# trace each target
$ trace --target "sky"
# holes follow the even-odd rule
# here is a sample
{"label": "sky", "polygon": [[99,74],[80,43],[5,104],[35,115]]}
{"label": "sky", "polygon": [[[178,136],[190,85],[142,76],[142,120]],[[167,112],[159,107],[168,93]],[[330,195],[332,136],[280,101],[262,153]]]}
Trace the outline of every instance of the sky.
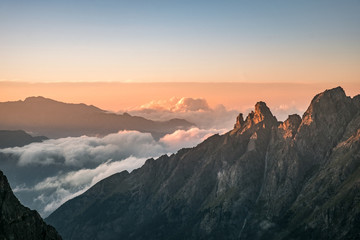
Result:
{"label": "sky", "polygon": [[333,82],[339,85],[344,82],[356,83],[360,82],[360,0],[337,1],[330,0],[304,1],[214,1],[210,0],[198,1],[183,0],[179,1],[142,0],[130,1],[36,1],[0,0],[0,81],[21,82],[251,82]]}
{"label": "sky", "polygon": [[[360,81],[356,83],[341,83],[333,82],[313,83],[271,82],[267,83],[219,82],[186,82],[130,83],[114,82],[104,83],[100,82],[36,83],[12,82],[0,82],[0,102],[24,100],[30,96],[42,96],[66,103],[83,103],[95,106],[113,112],[127,112],[133,115],[139,115],[141,109],[150,103],[157,102],[160,104],[167,105],[173,99],[191,98],[194,99],[202,99],[207,102],[210,108],[214,109],[221,104],[229,110],[234,110],[245,114],[254,108],[256,102],[263,101],[267,103],[273,113],[280,120],[285,120],[288,115],[296,113],[301,116],[307,108],[315,95],[327,89],[335,88],[339,85],[344,88],[346,95],[353,97],[360,93]],[[152,119],[150,114],[141,116]],[[159,111],[162,113],[166,116],[165,111]],[[163,108],[169,108],[168,106],[163,106]],[[157,117],[152,120],[159,120]]]}

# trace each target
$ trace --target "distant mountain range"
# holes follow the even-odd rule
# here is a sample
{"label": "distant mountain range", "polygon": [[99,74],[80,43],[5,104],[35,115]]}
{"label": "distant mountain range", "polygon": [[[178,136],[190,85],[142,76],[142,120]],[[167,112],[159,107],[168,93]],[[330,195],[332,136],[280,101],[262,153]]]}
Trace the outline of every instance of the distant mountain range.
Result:
{"label": "distant mountain range", "polygon": [[24,131],[20,130],[0,130],[0,148],[19,147],[35,142],[41,142],[49,138],[42,136],[36,136],[34,137]]}
{"label": "distant mountain range", "polygon": [[151,133],[155,138],[159,138],[178,129],[187,129],[195,125],[183,119],[172,119],[168,121],[153,121],[140,117],[132,116],[126,113],[121,115],[107,112],[96,107],[83,104],[74,104],[64,103],[41,97],[28,97],[24,101],[0,102],[0,129],[15,130],[19,129],[34,133],[37,135],[43,135],[52,138],[58,138],[72,136],[90,135],[91,136],[102,136],[122,130],[134,130]]}
{"label": "distant mountain range", "polygon": [[42,219],[38,213],[23,206],[14,195],[6,178],[0,170],[0,239],[5,240],[16,239],[39,240],[60,240],[62,239],[53,227],[46,224]]}
{"label": "distant mountain range", "polygon": [[241,113],[238,117],[233,130],[223,135],[214,135],[194,148],[184,149],[173,155],[147,160],[144,166],[130,173],[125,171],[111,176],[99,182],[83,194],[65,203],[45,220],[54,226],[65,239],[242,239],[360,239],[360,95],[351,98],[346,96],[342,88],[338,87],[316,95],[302,118],[297,115],[291,115],[285,122],[278,122],[264,102],[257,102],[254,110],[244,120]]}

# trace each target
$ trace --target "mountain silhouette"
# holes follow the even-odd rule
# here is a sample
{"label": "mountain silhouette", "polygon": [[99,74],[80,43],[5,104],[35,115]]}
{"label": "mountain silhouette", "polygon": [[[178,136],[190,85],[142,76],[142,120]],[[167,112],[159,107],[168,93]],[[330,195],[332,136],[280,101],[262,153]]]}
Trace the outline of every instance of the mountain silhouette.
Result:
{"label": "mountain silhouette", "polygon": [[155,160],[149,158],[144,166],[130,173],[125,171],[111,176],[99,182],[83,194],[65,203],[45,220],[54,226],[65,239],[360,239],[360,95],[352,98],[346,96],[342,88],[338,87],[316,95],[302,118],[297,115],[292,115],[284,122],[278,122],[264,102],[257,102],[254,110],[244,119],[242,113],[238,116],[233,130],[223,135],[215,135],[193,148],[183,149],[170,156],[165,155]]}
{"label": "mountain silhouette", "polygon": [[142,117],[132,116],[126,113],[121,115],[107,112],[96,107],[83,104],[74,104],[64,103],[41,97],[28,97],[24,101],[0,102],[0,125],[2,129],[12,130],[16,130],[20,129],[40,135],[44,135],[50,138],[58,138],[71,136],[75,137],[84,135],[97,136],[102,136],[122,130],[134,130],[151,133],[155,138],[159,138],[178,129],[189,129],[194,124],[182,119],[173,119],[161,122],[149,120]]}
{"label": "mountain silhouette", "polygon": [[31,210],[23,206],[18,200],[13,193],[11,189],[7,180],[6,176],[4,176],[2,171],[0,171],[0,238],[5,240],[9,239],[45,240],[60,240],[62,239],[53,227],[46,224],[35,210]]}
{"label": "mountain silhouette", "polygon": [[34,137],[24,131],[20,130],[12,130],[14,131],[6,130],[0,130],[0,148],[19,147],[35,142],[41,142],[47,139],[46,137],[42,136],[38,136]]}

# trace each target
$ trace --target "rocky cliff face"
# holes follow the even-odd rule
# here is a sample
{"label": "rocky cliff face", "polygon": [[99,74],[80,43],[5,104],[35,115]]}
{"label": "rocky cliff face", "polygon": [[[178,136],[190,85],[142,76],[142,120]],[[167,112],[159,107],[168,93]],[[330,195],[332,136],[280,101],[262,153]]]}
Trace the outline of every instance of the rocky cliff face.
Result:
{"label": "rocky cliff face", "polygon": [[0,239],[5,240],[15,240],[19,239],[38,240],[61,240],[61,238],[54,228],[48,225],[42,220],[40,216],[36,211],[32,211],[22,205],[14,195],[10,187],[6,178],[0,170]]}
{"label": "rocky cliff face", "polygon": [[149,159],[143,167],[130,173],[124,172],[116,174],[100,182],[80,196],[67,202],[52,214],[47,221],[55,226],[65,239],[358,239],[360,235],[360,134],[360,97],[348,98],[340,87],[323,92],[316,96],[302,118],[292,114],[285,122],[278,122],[264,102],[259,102],[245,120],[239,115],[233,130],[221,136],[217,135],[212,136],[196,147],[182,150],[170,156],[163,156],[156,160]]}

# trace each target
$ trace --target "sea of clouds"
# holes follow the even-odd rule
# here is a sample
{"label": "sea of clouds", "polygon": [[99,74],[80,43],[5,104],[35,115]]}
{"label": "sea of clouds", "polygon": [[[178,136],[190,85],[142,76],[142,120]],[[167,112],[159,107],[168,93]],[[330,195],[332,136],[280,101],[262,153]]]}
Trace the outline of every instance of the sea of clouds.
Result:
{"label": "sea of clouds", "polygon": [[131,171],[142,166],[148,158],[156,158],[164,154],[171,154],[184,147],[193,147],[215,133],[224,133],[225,130],[192,128],[188,130],[178,130],[171,134],[166,135],[157,141],[148,133],[143,133],[135,131],[122,131],[102,137],[90,137],[86,136],[52,139],[39,143],[34,143],[21,147],[1,149],[2,156],[0,167],[8,177],[15,194],[26,206],[38,210],[43,217],[47,216],[63,203],[72,198],[79,195],[101,180],[115,173],[123,171]]}
{"label": "sea of clouds", "polygon": [[[140,116],[154,120],[168,120],[174,118],[183,118],[198,126],[187,130],[178,130],[155,141],[151,134],[134,131],[122,131],[102,137],[91,137],[87,136],[50,139],[40,143],[33,143],[23,147],[0,149],[0,168],[7,176],[15,194],[21,202],[32,209],[36,209],[45,218],[66,201],[83,193],[99,181],[111,175],[125,170],[130,172],[135,169],[141,167],[148,158],[156,158],[164,154],[172,154],[185,147],[193,147],[213,134],[222,134],[233,128],[238,111],[226,109],[222,104],[211,108],[205,99],[179,98],[175,97],[167,100],[153,101],[136,108],[127,111],[130,115]],[[300,112],[293,106],[282,105],[271,110],[281,120],[285,120],[288,114]],[[247,107],[242,113],[246,114],[254,108]]]}

